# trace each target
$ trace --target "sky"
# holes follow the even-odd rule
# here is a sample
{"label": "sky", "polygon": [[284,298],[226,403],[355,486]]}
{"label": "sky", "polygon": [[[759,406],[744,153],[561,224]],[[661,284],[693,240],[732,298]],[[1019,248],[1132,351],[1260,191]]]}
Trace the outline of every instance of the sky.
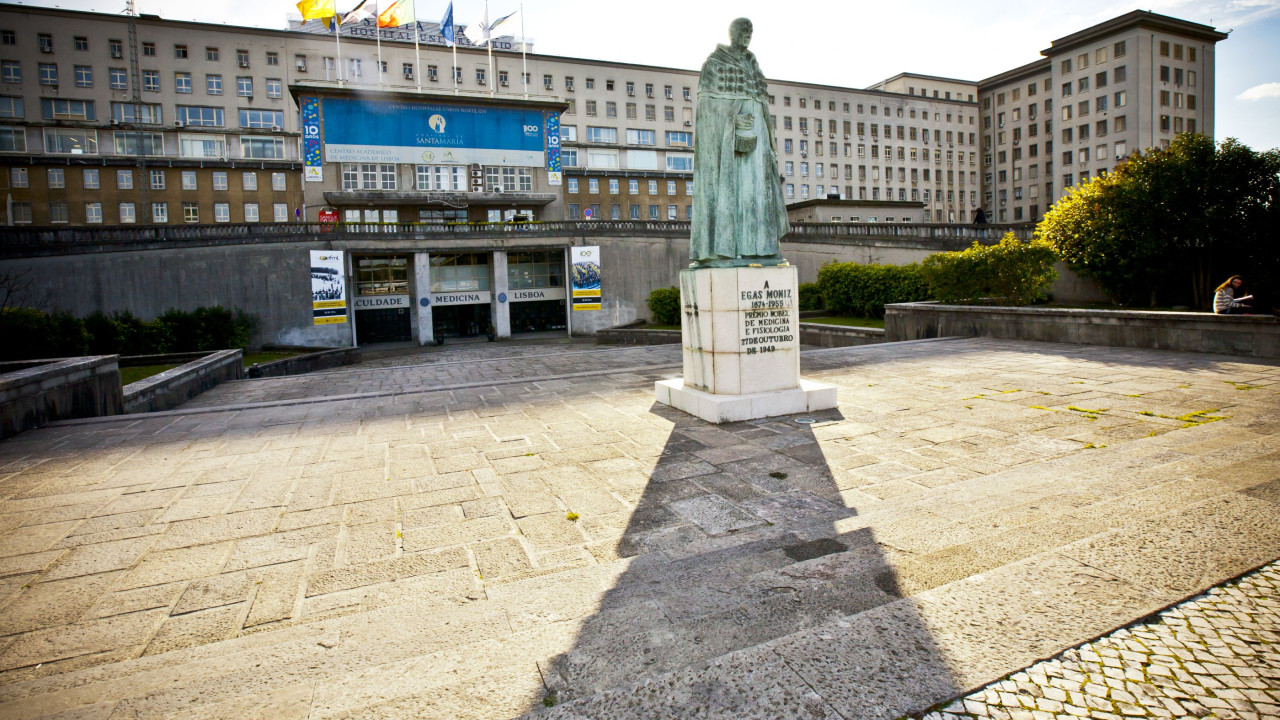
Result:
{"label": "sky", "polygon": [[[718,42],[727,42],[728,23],[737,16],[751,17],[755,28],[752,49],[770,78],[862,88],[903,71],[977,80],[1035,61],[1052,40],[1139,8],[1217,27],[1231,36],[1216,46],[1216,138],[1234,137],[1259,151],[1280,146],[1280,0],[1148,0],[1144,7],[1104,0],[1076,0],[1071,3],[1030,3],[1020,0],[984,0],[964,3],[918,0],[907,8],[893,3],[805,2],[803,11],[789,12],[794,6],[775,0],[739,0],[735,3],[658,0],[615,2],[596,0],[524,0],[524,32],[539,53],[696,69]],[[201,0],[137,0],[139,12],[175,19],[283,29],[296,8],[287,0]],[[124,0],[26,0],[23,4],[117,13],[124,9]],[[455,19],[459,26],[480,19],[485,0],[454,0]],[[434,22],[442,15],[448,0],[416,0],[419,15]],[[519,0],[490,0],[494,18],[520,7]],[[360,0],[337,0],[338,11],[346,12]]]}

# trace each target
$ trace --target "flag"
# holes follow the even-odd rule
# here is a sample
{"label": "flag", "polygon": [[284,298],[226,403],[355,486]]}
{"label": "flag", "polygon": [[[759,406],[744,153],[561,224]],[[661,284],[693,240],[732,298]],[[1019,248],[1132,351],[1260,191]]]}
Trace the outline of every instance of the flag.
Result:
{"label": "flag", "polygon": [[513,12],[499,18],[492,23],[488,23],[487,7],[485,13],[480,21],[472,25],[467,26],[463,33],[476,45],[481,45],[487,42],[491,39],[493,30],[516,14],[517,13]]}
{"label": "flag", "polygon": [[356,23],[361,22],[366,19],[377,17],[377,4],[376,0],[362,0],[354,9],[344,15],[340,24]]}
{"label": "flag", "polygon": [[453,4],[450,2],[445,14],[440,23],[441,32],[448,46],[454,46],[456,37],[453,15]]}
{"label": "flag", "polygon": [[335,15],[334,0],[301,0],[297,6],[302,15],[303,22],[314,19],[324,20]]}
{"label": "flag", "polygon": [[398,27],[416,22],[415,4],[413,0],[397,0],[378,15],[377,25],[381,28],[386,27]]}

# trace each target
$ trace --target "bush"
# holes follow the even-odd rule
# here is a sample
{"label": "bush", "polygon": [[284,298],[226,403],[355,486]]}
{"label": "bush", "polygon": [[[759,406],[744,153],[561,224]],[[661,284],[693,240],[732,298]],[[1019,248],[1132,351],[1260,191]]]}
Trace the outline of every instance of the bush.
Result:
{"label": "bush", "polygon": [[1026,244],[1020,241],[1011,233],[1007,233],[998,245],[984,246],[976,242],[964,251],[938,253],[930,256],[921,264],[921,272],[935,299],[945,302],[972,301],[988,297],[997,298],[1014,305],[1027,305],[1043,297],[1045,289],[1058,277],[1053,266],[1059,255],[1049,243],[1036,240]]}
{"label": "bush", "polygon": [[883,317],[885,304],[911,302],[930,299],[928,288],[921,275],[919,266],[915,264],[902,266],[830,262],[819,270],[818,285],[827,309],[839,315],[870,317]]}
{"label": "bush", "polygon": [[50,314],[30,308],[6,308],[0,312],[0,335],[5,341],[0,348],[0,360],[22,360],[82,356],[88,352],[88,336],[82,321],[65,312]]}
{"label": "bush", "polygon": [[825,308],[825,304],[820,285],[814,281],[809,283],[801,283],[799,286],[799,311],[810,311],[821,310]]}
{"label": "bush", "polygon": [[161,328],[157,334],[167,335],[169,339],[167,352],[193,352],[247,347],[257,324],[256,318],[242,311],[232,311],[218,306],[197,308],[192,312],[170,309],[156,319]]}
{"label": "bush", "polygon": [[680,291],[674,287],[654,289],[650,294],[647,302],[651,317],[651,323],[659,325],[677,325],[681,324],[680,301]]}

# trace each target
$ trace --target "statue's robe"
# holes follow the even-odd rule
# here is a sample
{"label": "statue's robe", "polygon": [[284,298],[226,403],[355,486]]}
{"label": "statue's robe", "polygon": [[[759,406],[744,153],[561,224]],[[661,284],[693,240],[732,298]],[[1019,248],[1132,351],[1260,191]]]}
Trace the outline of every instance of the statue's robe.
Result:
{"label": "statue's robe", "polygon": [[[718,261],[780,258],[778,241],[789,230],[776,153],[776,145],[769,115],[767,83],[752,53],[719,44],[702,68],[698,87],[694,172],[696,190],[691,231],[691,260],[702,264]],[[749,116],[752,120],[750,130],[737,129],[738,117]]]}

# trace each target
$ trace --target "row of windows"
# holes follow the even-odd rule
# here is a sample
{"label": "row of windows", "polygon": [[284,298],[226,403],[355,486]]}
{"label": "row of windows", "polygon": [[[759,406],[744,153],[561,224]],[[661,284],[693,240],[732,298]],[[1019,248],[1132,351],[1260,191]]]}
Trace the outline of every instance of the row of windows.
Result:
{"label": "row of windows", "polygon": [[[53,35],[49,33],[37,33],[37,46],[42,53],[53,53],[55,49]],[[119,39],[108,39],[108,48],[112,58],[124,58],[124,42]],[[0,29],[0,45],[17,46],[17,35],[14,30]],[[90,37],[77,35],[72,38],[74,50],[81,52],[90,51]],[[154,57],[158,55],[156,42],[143,41],[140,45],[140,51],[143,56]],[[173,55],[174,59],[186,59],[190,57],[188,44],[173,44]],[[235,52],[237,63],[242,67],[249,67],[250,59],[250,51],[238,48]],[[221,56],[219,47],[204,47],[206,61],[219,61]],[[279,65],[279,53],[274,51],[266,51],[265,58],[267,65]]]}
{"label": "row of windows", "polygon": [[[342,163],[342,188],[347,191],[366,190],[397,190],[399,185],[398,170],[396,164],[374,163]],[[458,165],[414,165],[413,170],[414,188],[419,191],[464,192],[469,190],[466,167]],[[484,188],[489,191],[512,192],[533,192],[533,169],[522,167],[503,167],[489,166],[484,168]]]}
{"label": "row of windows", "polygon": [[[600,178],[587,178],[587,194],[600,194]],[[615,178],[607,178],[608,194],[620,194],[621,179]],[[572,177],[567,179],[567,193],[577,195],[580,191],[580,179]],[[678,180],[665,180],[666,195],[673,196],[678,194]],[[628,179],[628,194],[635,195],[640,194],[640,179]],[[659,195],[660,181],[655,179],[646,180],[649,195]],[[694,180],[684,180],[684,196],[693,196]]]}
{"label": "row of windows", "polygon": [[[54,98],[41,98],[41,118],[45,120],[64,120],[92,122],[97,120],[95,101]],[[163,124],[164,115],[162,105],[145,103],[137,105],[124,102],[110,102],[111,119],[118,123]],[[177,105],[178,121],[194,126],[222,127],[225,122],[225,110],[218,107]],[[240,128],[279,129],[283,127],[283,111],[276,110],[244,108],[238,110]],[[0,96],[0,118],[13,119],[23,119],[25,115],[25,103],[21,97]]]}
{"label": "row of windows", "polygon": [[[978,200],[978,191],[952,190],[932,192],[928,189],[917,189],[897,188],[896,197],[892,188],[884,188],[883,194],[879,186],[866,187],[862,186],[857,188],[859,200],[882,200],[887,201],[937,203],[945,202],[954,205],[957,201],[961,204],[968,203],[975,208]],[[854,186],[845,186],[842,194],[840,186],[819,184],[814,187],[811,196],[809,184],[802,184],[798,187],[789,183],[784,186],[784,196],[789,200],[801,200],[826,198],[830,196],[837,196],[841,199],[852,198]]]}
{"label": "row of windows", "polygon": [[[16,60],[0,60],[0,82],[14,84],[23,82],[22,63]],[[59,66],[54,63],[38,63],[39,85],[56,87],[60,85]],[[111,67],[107,69],[109,88],[115,90],[129,90],[128,70],[121,67]],[[94,88],[94,70],[92,66],[76,65],[72,67],[75,87]],[[142,89],[151,92],[160,92],[162,88],[160,70],[143,69],[141,73]],[[193,78],[190,72],[174,72],[174,91],[181,94],[193,94]],[[224,83],[222,74],[205,74],[205,94],[219,96],[224,95]],[[255,93],[255,78],[251,76],[235,76],[236,94],[241,97],[253,97]],[[279,78],[266,78],[264,81],[266,96],[273,99],[283,98],[283,81]]]}
{"label": "row of windows", "polygon": [[[116,214],[112,220],[118,224],[132,224],[138,222],[137,207],[134,202],[123,202],[115,206]],[[70,222],[69,203],[60,201],[54,201],[46,204],[50,223],[61,224]],[[29,224],[33,222],[32,202],[13,202],[10,220],[13,224]],[[85,224],[101,224],[105,222],[103,202],[88,202],[83,204]],[[195,202],[181,202],[182,222],[197,223],[201,222],[200,204]],[[170,223],[168,202],[157,202],[150,205],[151,213],[150,221],[156,223]],[[231,223],[231,203],[219,202],[212,205],[213,221],[220,223]],[[241,219],[246,223],[261,222],[259,203],[243,203]],[[289,209],[287,203],[276,203],[271,206],[272,222],[282,223],[289,221]]]}
{"label": "row of windows", "polygon": [[[655,221],[665,220],[670,221],[680,220],[680,206],[675,204],[669,204],[665,206],[665,215],[661,205],[651,204],[647,205],[647,213],[642,214],[642,206],[637,204],[630,204],[628,210],[627,219],[637,221],[644,219]],[[578,203],[568,203],[567,219],[572,220],[585,219],[585,210],[590,210],[592,219],[603,219],[600,204],[589,204],[585,206]],[[623,220],[622,205],[614,204],[609,207],[609,220]],[[684,206],[684,220],[692,219],[692,203]]]}
{"label": "row of windows", "polygon": [[[206,135],[178,134],[176,144],[165,147],[166,134],[157,132],[114,131],[109,138],[113,141],[112,150],[102,154],[159,156],[174,156],[188,158],[227,159],[228,155],[226,137],[222,135]],[[100,153],[98,131],[69,128],[43,128],[44,152],[48,154],[75,155],[96,155]],[[285,138],[270,136],[239,136],[240,158],[260,160],[286,160],[289,156]],[[29,152],[26,129],[14,126],[0,126],[0,152]]]}
{"label": "row of windows", "polygon": [[[30,186],[29,168],[23,167],[11,167],[9,171],[9,184],[11,188],[26,188]],[[84,168],[81,172],[83,190],[101,189],[102,171],[98,168]],[[47,168],[47,188],[52,189],[67,188],[67,168]],[[118,169],[114,171],[116,188],[123,190],[135,189],[134,169]],[[149,169],[149,189],[158,190],[166,189],[169,175],[167,169]],[[182,190],[198,190],[198,173],[194,170],[179,170],[180,181]],[[213,191],[228,191],[228,171],[213,171],[211,180]],[[257,171],[241,172],[241,188],[247,191],[255,191],[259,188]],[[287,175],[283,172],[271,172],[270,176],[272,191],[285,191],[287,187]]]}

